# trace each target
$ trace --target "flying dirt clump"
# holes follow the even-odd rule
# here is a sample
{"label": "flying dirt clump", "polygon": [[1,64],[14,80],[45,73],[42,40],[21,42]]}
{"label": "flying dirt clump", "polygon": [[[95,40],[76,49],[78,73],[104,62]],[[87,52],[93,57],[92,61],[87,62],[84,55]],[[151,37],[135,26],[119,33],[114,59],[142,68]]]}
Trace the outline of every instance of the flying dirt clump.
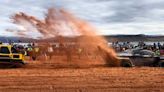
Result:
{"label": "flying dirt clump", "polygon": [[[96,35],[96,29],[90,25],[90,24],[85,21],[78,18],[74,16],[70,13],[63,9],[60,9],[50,8],[45,16],[45,19],[43,20],[37,19],[36,17],[32,16],[30,16],[22,12],[18,13],[13,16],[12,17],[14,23],[17,24],[18,24],[24,27],[24,30],[22,31],[17,31],[19,32],[18,35],[24,34],[23,35],[24,37],[26,33],[36,31],[41,34],[42,38],[42,40],[44,39],[53,38],[53,39],[62,37],[61,38],[63,39],[57,39],[59,40],[57,42],[62,45],[63,43],[64,45],[63,46],[68,45],[64,48],[59,50],[62,51],[60,52],[64,51],[68,54],[74,54],[69,50],[72,50],[76,51],[77,50],[75,49],[80,48],[84,49],[81,51],[87,55],[92,55],[99,56],[98,58],[104,58],[99,60],[105,61],[108,64],[114,66],[117,64],[118,60],[115,53],[113,49],[108,47],[107,44],[107,42],[103,37]],[[69,41],[66,39],[64,39],[66,37],[72,37],[74,40],[74,45],[76,45],[77,48],[75,48],[72,49],[71,46],[69,49]],[[96,55],[95,54],[95,52],[99,52]],[[87,60],[84,61],[87,62]],[[46,44],[45,47],[47,46]]]}

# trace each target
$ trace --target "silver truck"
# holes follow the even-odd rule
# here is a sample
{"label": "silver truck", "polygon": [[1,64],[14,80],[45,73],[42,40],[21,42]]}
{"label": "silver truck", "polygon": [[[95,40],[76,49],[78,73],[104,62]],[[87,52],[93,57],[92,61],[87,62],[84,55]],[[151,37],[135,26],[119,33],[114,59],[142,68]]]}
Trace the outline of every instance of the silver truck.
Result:
{"label": "silver truck", "polygon": [[159,56],[155,55],[155,54],[154,52],[149,50],[141,49],[137,48],[139,49],[130,49],[120,53],[118,53],[118,57],[119,57],[121,61],[121,65],[122,67],[126,67],[141,66],[147,66],[158,67],[156,66],[160,67],[164,67],[164,58],[163,56]]}

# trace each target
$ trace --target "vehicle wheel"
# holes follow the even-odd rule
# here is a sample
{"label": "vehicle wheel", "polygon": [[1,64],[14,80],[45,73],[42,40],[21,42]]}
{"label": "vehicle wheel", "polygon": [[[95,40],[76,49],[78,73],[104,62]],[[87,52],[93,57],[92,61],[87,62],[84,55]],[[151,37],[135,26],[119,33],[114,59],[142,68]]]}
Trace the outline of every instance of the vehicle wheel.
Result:
{"label": "vehicle wheel", "polygon": [[163,63],[162,61],[158,63],[159,68],[160,67],[164,67],[164,61]]}
{"label": "vehicle wheel", "polygon": [[123,67],[132,67],[132,64],[129,62],[122,62],[121,65]]}

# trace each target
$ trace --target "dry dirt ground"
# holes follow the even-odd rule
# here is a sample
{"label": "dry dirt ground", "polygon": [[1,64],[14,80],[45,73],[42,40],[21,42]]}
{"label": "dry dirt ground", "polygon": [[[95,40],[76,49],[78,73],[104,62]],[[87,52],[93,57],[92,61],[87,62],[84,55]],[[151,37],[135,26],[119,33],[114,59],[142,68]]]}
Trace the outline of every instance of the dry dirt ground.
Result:
{"label": "dry dirt ground", "polygon": [[[85,62],[85,58],[79,60],[79,59],[74,58],[75,62],[74,61],[68,62],[66,58],[62,57],[54,57],[51,61],[47,60],[47,61],[42,58],[41,61],[30,61],[28,57],[27,59],[26,57],[27,63],[24,67],[20,68],[12,69],[0,69],[0,92],[116,92],[164,92],[164,68],[143,67],[127,68],[123,68],[115,67],[115,68],[104,66],[104,63],[96,62],[96,60],[92,59],[89,61]],[[61,62],[56,62],[59,61]]]}
{"label": "dry dirt ground", "polygon": [[71,68],[65,67],[61,68],[53,66],[52,64],[50,65],[46,63],[35,63],[38,61],[31,63],[30,63],[26,66],[22,68],[12,69],[0,69],[0,92],[116,92],[164,92],[164,69],[162,68],[143,67],[129,68],[115,68],[99,66],[78,68],[77,67]]}

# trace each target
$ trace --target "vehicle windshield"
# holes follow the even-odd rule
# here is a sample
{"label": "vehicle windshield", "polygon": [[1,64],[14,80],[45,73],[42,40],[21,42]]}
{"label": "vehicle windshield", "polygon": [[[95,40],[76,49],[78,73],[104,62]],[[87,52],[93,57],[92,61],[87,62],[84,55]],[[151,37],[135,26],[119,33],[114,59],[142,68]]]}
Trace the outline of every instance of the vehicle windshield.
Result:
{"label": "vehicle windshield", "polygon": [[0,49],[0,53],[9,54],[10,54],[10,52],[8,48],[9,47],[1,47]]}

